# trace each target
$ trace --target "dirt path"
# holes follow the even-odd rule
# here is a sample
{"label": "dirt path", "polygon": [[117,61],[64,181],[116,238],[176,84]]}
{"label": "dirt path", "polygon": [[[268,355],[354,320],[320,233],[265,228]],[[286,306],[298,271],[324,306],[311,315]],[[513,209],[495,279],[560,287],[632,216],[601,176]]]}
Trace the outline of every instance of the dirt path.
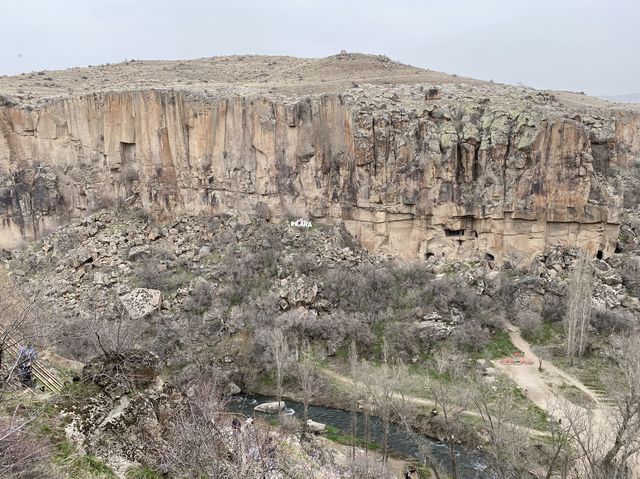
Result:
{"label": "dirt path", "polygon": [[494,361],[495,367],[509,376],[523,391],[527,397],[539,407],[545,410],[549,410],[549,402],[556,394],[553,388],[565,384],[573,386],[589,397],[594,402],[593,415],[601,414],[604,407],[595,393],[576,378],[547,360],[543,360],[542,364],[543,372],[539,371],[539,364],[540,358],[533,352],[529,343],[522,337],[518,328],[509,322],[505,326],[511,341],[519,350],[523,352],[525,358],[531,360],[534,364],[522,364],[514,365],[502,364],[498,361]]}
{"label": "dirt path", "polygon": [[[522,337],[518,328],[512,324],[507,322],[505,326],[512,343],[524,353],[525,358],[533,360],[533,365],[505,365],[495,361],[496,368],[506,374],[521,387],[527,397],[539,407],[547,411],[557,419],[561,419],[556,411],[550,410],[551,400],[555,395],[554,386],[568,384],[577,388],[588,396],[594,402],[594,407],[590,409],[595,430],[589,432],[605,439],[603,441],[613,441],[613,429],[609,421],[607,412],[608,406],[600,401],[595,393],[578,379],[546,360],[543,361],[543,372],[538,371],[538,357],[532,350],[529,343]],[[635,478],[640,478],[640,460],[631,460],[633,474]]]}

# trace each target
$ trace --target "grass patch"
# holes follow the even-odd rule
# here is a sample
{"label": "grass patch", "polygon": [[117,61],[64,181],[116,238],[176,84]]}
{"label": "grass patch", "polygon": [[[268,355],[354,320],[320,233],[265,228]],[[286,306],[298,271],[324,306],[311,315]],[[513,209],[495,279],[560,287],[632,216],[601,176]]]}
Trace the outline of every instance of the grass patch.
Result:
{"label": "grass patch", "polygon": [[585,393],[576,387],[572,385],[566,384],[562,384],[559,388],[561,393],[567,400],[576,405],[589,409],[593,408],[595,404],[591,398]]}
{"label": "grass patch", "polygon": [[126,473],[126,479],[161,479],[161,474],[150,468],[145,466],[139,467],[133,467],[128,469]]}
{"label": "grass patch", "polygon": [[510,356],[519,351],[512,343],[507,332],[502,329],[494,334],[484,350],[478,355],[487,357],[491,359],[498,359],[504,357]]}
{"label": "grass patch", "polygon": [[373,360],[378,361],[382,360],[383,339],[386,325],[385,321],[379,320],[372,325],[371,329],[376,339],[371,349],[374,357]]}
{"label": "grass patch", "polygon": [[78,455],[76,447],[66,439],[59,442],[56,446],[57,451],[54,457],[54,462],[64,467],[67,473],[69,478],[75,479],[94,478],[115,479],[117,477],[110,467],[97,457],[90,455]]}
{"label": "grass patch", "polygon": [[523,331],[522,336],[533,345],[544,346],[554,343],[560,332],[558,328],[559,323],[544,322],[532,331]]}
{"label": "grass patch", "polygon": [[[338,428],[328,425],[327,428],[327,433],[325,437],[335,443],[348,446],[352,445],[353,440],[353,436],[349,434],[342,433]],[[381,450],[381,446],[374,442],[369,441],[368,446],[369,451],[377,451]],[[367,444],[365,440],[356,436],[355,440],[356,446],[362,448],[366,448]]]}
{"label": "grass patch", "polygon": [[542,431],[546,431],[548,428],[549,415],[546,411],[540,408],[528,399],[524,392],[519,387],[515,386],[511,389],[511,393],[515,399],[518,409],[524,411],[522,415],[517,418],[521,420],[515,421],[522,425],[534,429]]}
{"label": "grass patch", "polygon": [[549,417],[548,413],[533,403],[529,403],[527,407],[527,416],[529,426],[533,429],[541,431],[545,431],[548,429]]}

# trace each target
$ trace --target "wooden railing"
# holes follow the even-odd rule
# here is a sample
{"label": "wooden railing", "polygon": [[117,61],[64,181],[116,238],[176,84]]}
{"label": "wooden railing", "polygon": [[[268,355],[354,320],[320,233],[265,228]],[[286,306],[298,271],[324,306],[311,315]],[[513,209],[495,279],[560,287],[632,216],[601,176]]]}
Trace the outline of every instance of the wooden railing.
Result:
{"label": "wooden railing", "polygon": [[[37,360],[32,362],[32,372],[37,382],[44,386],[47,389],[55,393],[59,393],[63,387],[63,383],[52,373]],[[10,356],[17,359],[19,354],[19,350],[17,342],[13,341],[0,328],[0,333],[5,339],[4,351]]]}

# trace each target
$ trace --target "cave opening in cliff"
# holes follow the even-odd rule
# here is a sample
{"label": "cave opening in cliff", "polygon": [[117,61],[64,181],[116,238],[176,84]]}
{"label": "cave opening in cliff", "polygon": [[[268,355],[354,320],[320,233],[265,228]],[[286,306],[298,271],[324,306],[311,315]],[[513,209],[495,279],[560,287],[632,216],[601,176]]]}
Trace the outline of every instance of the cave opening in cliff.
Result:
{"label": "cave opening in cliff", "polygon": [[464,230],[462,229],[458,230],[450,229],[445,229],[445,236],[448,237],[455,237],[464,236]]}
{"label": "cave opening in cliff", "polygon": [[597,259],[603,259],[603,252],[602,250],[598,250],[596,255]]}
{"label": "cave opening in cliff", "polygon": [[135,158],[135,143],[130,142],[126,142],[120,141],[120,147],[121,161],[125,164],[129,164],[133,162]]}
{"label": "cave opening in cliff", "polygon": [[486,253],[485,256],[485,260],[489,261],[493,261],[495,260],[495,256],[494,255],[490,253]]}

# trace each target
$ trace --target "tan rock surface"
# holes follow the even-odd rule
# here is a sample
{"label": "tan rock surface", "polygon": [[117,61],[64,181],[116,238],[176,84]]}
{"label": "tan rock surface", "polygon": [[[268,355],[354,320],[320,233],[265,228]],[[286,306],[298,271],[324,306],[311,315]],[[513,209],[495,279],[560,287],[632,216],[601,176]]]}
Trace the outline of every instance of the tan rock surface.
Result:
{"label": "tan rock surface", "polygon": [[520,262],[557,244],[576,245],[606,256],[614,250],[618,234],[623,192],[615,174],[640,156],[640,111],[571,93],[538,91],[462,78],[401,65],[379,56],[340,55],[316,60],[281,57],[226,57],[179,62],[141,62],[0,78],[0,140],[0,211],[4,219],[0,232],[0,246],[9,247],[40,236],[49,229],[105,205],[136,198],[161,221],[182,213],[215,212],[234,209],[279,221],[287,217],[311,217],[314,222],[342,221],[367,247],[414,259],[437,254],[458,258],[482,257]]}

